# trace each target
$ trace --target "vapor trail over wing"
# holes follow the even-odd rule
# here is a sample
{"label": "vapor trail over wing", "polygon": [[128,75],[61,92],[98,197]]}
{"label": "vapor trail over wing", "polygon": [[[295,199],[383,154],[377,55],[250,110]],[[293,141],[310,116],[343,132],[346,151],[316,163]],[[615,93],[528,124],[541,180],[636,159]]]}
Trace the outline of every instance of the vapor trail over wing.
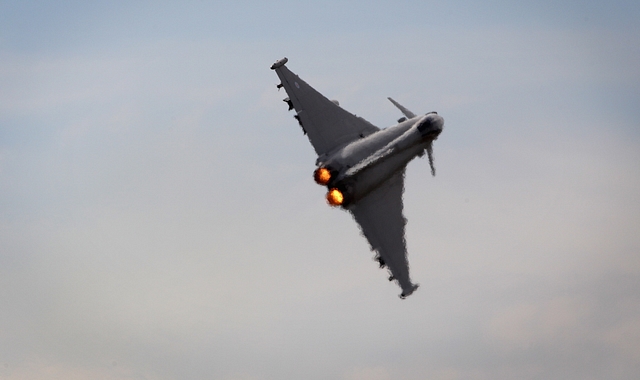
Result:
{"label": "vapor trail over wing", "polygon": [[350,113],[325,97],[310,86],[282,64],[272,66],[279,78],[289,97],[289,101],[297,113],[296,117],[309,138],[312,145],[319,156],[362,137],[375,133],[379,129],[367,121]]}

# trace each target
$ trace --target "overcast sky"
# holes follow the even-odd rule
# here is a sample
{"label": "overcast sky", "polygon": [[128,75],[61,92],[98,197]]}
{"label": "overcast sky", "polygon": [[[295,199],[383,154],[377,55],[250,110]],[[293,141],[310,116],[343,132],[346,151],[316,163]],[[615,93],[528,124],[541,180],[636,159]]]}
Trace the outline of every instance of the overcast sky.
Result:
{"label": "overcast sky", "polygon": [[[0,379],[220,379],[225,380],[302,379],[382,380],[399,379],[637,379],[640,375],[640,5],[638,1],[437,2],[237,1],[222,5],[204,1],[174,2],[0,1]],[[446,119],[444,131],[434,145],[438,176],[431,177],[427,159],[410,162],[406,177],[405,210],[411,275],[421,289],[402,302],[397,285],[387,281],[349,213],[326,206],[324,189],[312,181],[315,153],[276,89],[278,78],[268,66],[286,55],[289,68],[329,98],[384,129],[402,115],[385,99],[389,95],[417,114],[435,110]]]}

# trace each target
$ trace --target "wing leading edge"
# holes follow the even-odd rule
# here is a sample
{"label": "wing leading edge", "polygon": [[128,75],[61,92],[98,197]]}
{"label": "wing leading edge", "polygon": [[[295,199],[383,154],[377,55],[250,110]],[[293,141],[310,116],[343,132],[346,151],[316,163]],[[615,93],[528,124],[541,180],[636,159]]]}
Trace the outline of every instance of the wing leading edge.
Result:
{"label": "wing leading edge", "polygon": [[396,280],[402,289],[401,299],[416,291],[418,285],[412,283],[409,276],[409,271],[404,230],[406,220],[402,214],[403,206],[402,196],[404,189],[404,170],[392,177],[381,186],[349,208],[371,246],[372,250],[376,251],[379,256],[379,260],[389,268],[392,278]]}
{"label": "wing leading edge", "polygon": [[286,58],[277,62],[271,67],[277,74],[289,97],[286,101],[297,112],[296,116],[316,152],[320,156],[359,138],[366,136],[379,130],[377,127],[360,117],[355,116],[328,99],[313,88],[288,69],[285,65]]}

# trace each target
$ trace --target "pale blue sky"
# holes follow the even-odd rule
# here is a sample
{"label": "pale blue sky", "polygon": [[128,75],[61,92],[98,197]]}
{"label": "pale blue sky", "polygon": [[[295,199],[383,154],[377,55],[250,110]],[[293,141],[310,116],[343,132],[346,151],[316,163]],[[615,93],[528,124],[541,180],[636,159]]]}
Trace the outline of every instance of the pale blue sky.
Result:
{"label": "pale blue sky", "polygon": [[[237,2],[221,5],[202,2],[170,2],[0,2],[0,379],[381,379],[632,379],[640,375],[640,201],[640,5],[636,2],[437,2],[306,2]],[[385,128],[402,115],[385,99],[390,95],[416,113],[437,110],[445,119],[445,130],[434,146],[438,176],[432,179],[426,160],[417,160],[408,167],[405,198],[411,276],[422,287],[404,302],[397,299],[398,287],[386,281],[349,214],[326,206],[323,189],[311,180],[316,156],[286,106],[270,65],[287,55],[290,69],[343,107]]]}

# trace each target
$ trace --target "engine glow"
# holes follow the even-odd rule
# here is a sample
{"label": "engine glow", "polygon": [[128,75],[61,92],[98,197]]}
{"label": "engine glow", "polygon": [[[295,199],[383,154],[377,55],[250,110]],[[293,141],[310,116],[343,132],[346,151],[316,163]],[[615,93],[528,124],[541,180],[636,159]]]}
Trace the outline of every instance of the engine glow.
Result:
{"label": "engine glow", "polygon": [[322,167],[317,169],[314,172],[314,180],[319,184],[324,186],[325,185],[329,182],[331,178],[331,174],[329,170],[326,168]]}
{"label": "engine glow", "polygon": [[326,198],[327,198],[328,203],[332,206],[338,206],[342,205],[344,201],[344,197],[341,191],[335,188],[332,188],[327,194]]}

